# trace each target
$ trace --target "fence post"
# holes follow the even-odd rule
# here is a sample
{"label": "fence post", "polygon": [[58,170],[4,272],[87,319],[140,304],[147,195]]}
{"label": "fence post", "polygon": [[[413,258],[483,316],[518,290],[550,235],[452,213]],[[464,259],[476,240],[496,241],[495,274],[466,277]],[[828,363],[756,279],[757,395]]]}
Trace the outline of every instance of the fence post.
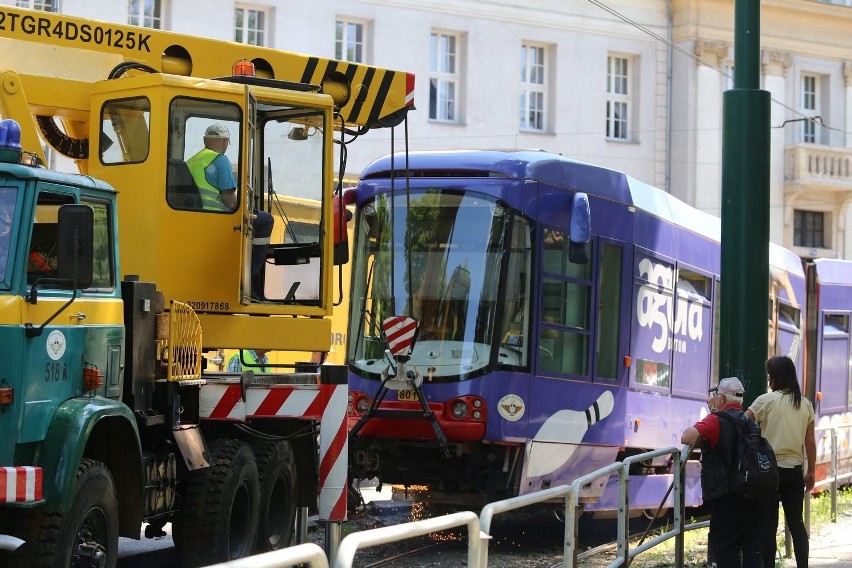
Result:
{"label": "fence post", "polygon": [[674,520],[674,524],[677,531],[675,538],[675,566],[678,568],[683,568],[685,561],[685,555],[684,551],[685,541],[684,535],[685,511],[685,485],[686,465],[688,461],[689,453],[682,457],[680,452],[674,454],[674,484],[675,497],[673,514]]}
{"label": "fence post", "polygon": [[573,568],[577,566],[579,550],[578,542],[579,536],[578,522],[579,504],[579,490],[575,491],[571,491],[566,498],[566,508],[565,512],[566,526],[565,532],[564,561],[565,568]]}
{"label": "fence post", "polygon": [[837,429],[836,427],[831,430],[831,475],[833,479],[831,486],[831,519],[833,523],[837,523],[837,489],[838,485],[837,476],[837,468],[838,442]]}
{"label": "fence post", "polygon": [[617,540],[617,557],[622,559],[627,563],[629,556],[629,524],[630,520],[629,509],[629,465],[625,464],[618,470],[619,490],[618,515]]}

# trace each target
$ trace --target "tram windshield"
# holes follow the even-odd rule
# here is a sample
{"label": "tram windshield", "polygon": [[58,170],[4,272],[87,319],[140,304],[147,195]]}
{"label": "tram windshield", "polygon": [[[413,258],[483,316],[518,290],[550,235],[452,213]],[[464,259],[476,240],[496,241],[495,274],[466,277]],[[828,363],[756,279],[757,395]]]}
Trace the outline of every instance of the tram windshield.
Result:
{"label": "tram windshield", "polygon": [[477,193],[432,189],[413,192],[409,197],[397,196],[393,203],[388,195],[380,195],[359,209],[356,226],[348,363],[352,371],[366,377],[377,378],[392,363],[381,330],[381,321],[395,315],[409,315],[419,321],[419,334],[409,364],[417,366],[426,381],[445,382],[470,378],[484,372],[493,365],[524,366],[527,360],[525,339],[527,335],[530,243],[528,223],[492,198]]}

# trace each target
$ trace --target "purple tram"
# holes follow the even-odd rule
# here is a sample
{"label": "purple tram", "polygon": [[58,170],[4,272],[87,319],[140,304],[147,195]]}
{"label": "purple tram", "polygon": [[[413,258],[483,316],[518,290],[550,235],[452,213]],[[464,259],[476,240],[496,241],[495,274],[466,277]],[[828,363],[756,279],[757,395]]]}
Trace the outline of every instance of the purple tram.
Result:
{"label": "purple tram", "polygon": [[[850,321],[852,317],[852,262],[832,259],[818,259],[806,264],[808,288],[807,297],[805,355],[806,365],[804,394],[814,402],[817,428],[852,424],[852,347],[850,343]],[[817,455],[816,478],[820,480],[830,475],[831,459],[831,437],[828,431],[817,431]],[[852,428],[838,429],[838,450],[837,472],[852,471]]]}
{"label": "purple tram", "polygon": [[[356,205],[348,344],[351,475],[358,478],[377,477],[385,483],[428,487],[432,499],[474,497],[484,502],[556,486],[628,456],[679,444],[682,430],[705,414],[707,391],[718,379],[720,221],[622,173],[539,151],[447,151],[409,154],[409,176],[395,178],[389,156],[371,163],[346,199]],[[800,259],[792,252],[772,246],[770,347],[802,362],[805,276]],[[630,486],[632,507],[639,510],[657,507],[671,482],[671,463],[663,459],[637,465]],[[403,315],[418,322],[413,341],[401,354],[390,349],[385,321]],[[586,488],[586,510],[611,511],[618,497],[615,478]],[[687,505],[701,504],[696,463],[687,490]]]}

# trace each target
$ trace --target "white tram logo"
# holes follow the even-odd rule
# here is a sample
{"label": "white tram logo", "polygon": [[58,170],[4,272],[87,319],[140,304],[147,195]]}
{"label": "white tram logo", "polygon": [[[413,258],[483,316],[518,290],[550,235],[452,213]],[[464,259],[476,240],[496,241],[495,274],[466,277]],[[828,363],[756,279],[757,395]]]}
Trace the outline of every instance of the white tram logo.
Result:
{"label": "white tram logo", "polygon": [[500,399],[498,403],[498,413],[505,419],[512,422],[520,420],[523,416],[525,411],[525,406],[523,400],[518,396],[514,394],[508,394]]}
{"label": "white tram logo", "polygon": [[[655,352],[660,353],[667,349],[673,349],[678,352],[686,352],[686,343],[687,339],[701,342],[703,335],[703,307],[701,303],[689,300],[688,296],[678,294],[676,314],[673,308],[673,282],[674,272],[672,268],[664,264],[657,264],[644,257],[639,263],[639,275],[651,284],[640,286],[637,298],[637,319],[640,326],[651,329],[658,328],[658,332],[652,342],[651,347]],[[657,291],[661,288],[671,292],[665,293]]]}

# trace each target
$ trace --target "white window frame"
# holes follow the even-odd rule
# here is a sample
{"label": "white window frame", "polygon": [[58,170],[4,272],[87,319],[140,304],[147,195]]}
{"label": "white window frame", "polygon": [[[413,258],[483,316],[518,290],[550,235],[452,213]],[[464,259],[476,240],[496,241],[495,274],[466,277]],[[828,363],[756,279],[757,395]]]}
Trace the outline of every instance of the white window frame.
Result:
{"label": "white window frame", "polygon": [[56,13],[60,12],[59,4],[60,0],[16,0],[15,5],[17,7],[49,12]]}
{"label": "white window frame", "polygon": [[459,115],[461,50],[462,38],[460,34],[447,31],[433,30],[430,37],[430,67],[429,82],[430,88],[429,111],[429,120],[458,123],[460,119]]}
{"label": "white window frame", "polygon": [[630,56],[622,54],[608,54],[607,59],[606,88],[606,125],[605,132],[607,140],[624,141],[630,141],[631,131],[632,95],[633,88],[632,81],[632,73],[633,60]]}
{"label": "white window frame", "polygon": [[[812,117],[820,115],[820,77],[812,73],[803,73],[801,78],[800,101],[800,106],[802,114],[806,117]],[[810,120],[802,120],[801,141],[804,143],[809,143],[816,144],[820,139],[819,126],[816,121]]]}
{"label": "white window frame", "polygon": [[[349,19],[351,18],[337,17],[335,23],[335,59],[342,61],[361,63],[367,63],[368,23],[361,20]],[[360,32],[360,40],[357,36]]]}
{"label": "white window frame", "polygon": [[[263,6],[244,4],[235,4],[234,27],[234,40],[239,43],[261,46],[269,46],[269,24],[271,17],[271,10]],[[255,25],[250,28],[248,24],[254,19]],[[262,21],[259,25],[257,23],[258,15]],[[242,20],[242,25],[237,25],[240,19]]]}
{"label": "white window frame", "polygon": [[162,29],[162,4],[161,0],[128,0],[128,24],[155,29]]}
{"label": "white window frame", "polygon": [[544,132],[547,124],[546,106],[547,94],[547,80],[548,68],[547,64],[548,50],[547,46],[528,42],[524,42],[521,46],[520,86],[519,127],[522,131]]}

